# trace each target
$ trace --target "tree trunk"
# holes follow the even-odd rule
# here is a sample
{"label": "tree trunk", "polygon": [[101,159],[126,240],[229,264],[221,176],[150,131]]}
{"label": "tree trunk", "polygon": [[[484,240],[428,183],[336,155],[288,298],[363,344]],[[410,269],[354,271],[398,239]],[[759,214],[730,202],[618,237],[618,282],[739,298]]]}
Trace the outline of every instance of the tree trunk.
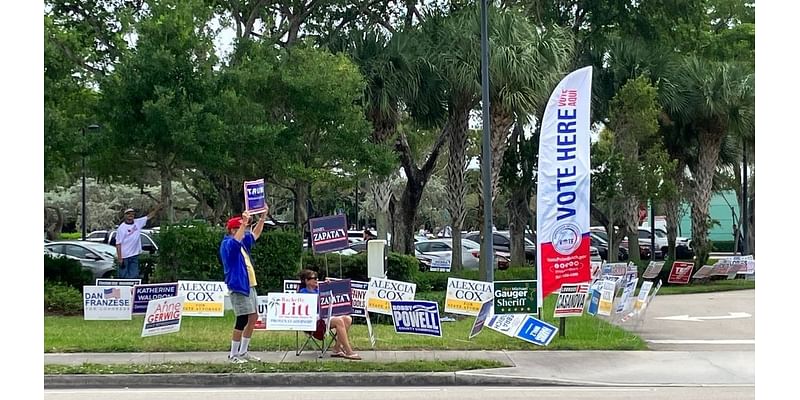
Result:
{"label": "tree trunk", "polygon": [[452,242],[451,270],[460,271],[463,267],[463,262],[461,248],[461,230],[466,212],[464,204],[466,194],[465,177],[467,136],[469,109],[462,106],[458,106],[451,110],[450,121],[451,131],[449,137],[449,148],[447,168],[447,181],[448,185],[447,196],[448,200],[447,209],[451,216]]}
{"label": "tree trunk", "polygon": [[379,239],[386,240],[388,239],[387,234],[390,230],[389,221],[389,204],[392,196],[391,187],[391,176],[379,182],[371,182],[370,189],[376,209],[377,234]]}
{"label": "tree trunk", "polygon": [[174,208],[172,202],[173,195],[172,186],[172,170],[166,165],[162,165],[160,169],[161,187],[161,198],[162,212],[166,214],[167,222],[171,224],[175,222],[175,217]]}
{"label": "tree trunk", "polygon": [[664,203],[665,211],[669,251],[668,257],[672,260],[676,260],[676,248],[675,244],[678,233],[678,227],[680,223],[681,211],[681,204],[684,197],[684,176],[685,164],[678,159],[678,162],[672,178],[677,188],[677,194],[674,198],[666,199]]}
{"label": "tree trunk", "polygon": [[407,178],[406,185],[402,195],[399,208],[393,217],[392,250],[406,254],[414,255],[413,236],[417,211],[423,192],[432,172],[441,149],[448,137],[450,128],[447,122],[433,146],[430,153],[422,167],[418,168],[413,158],[412,152],[405,135],[401,132],[398,136],[395,143],[395,149],[399,154],[400,161]]}
{"label": "tree trunk", "polygon": [[48,220],[48,209],[53,211],[55,215],[55,221],[45,227],[46,237],[47,239],[52,241],[59,240],[63,226],[63,215],[60,209],[56,207],[52,206],[45,206],[45,222],[49,221]]}
{"label": "tree trunk", "polygon": [[294,208],[294,217],[295,223],[298,229],[303,235],[305,239],[307,236],[307,232],[310,232],[308,224],[309,217],[308,202],[310,194],[310,183],[297,180],[293,187],[293,191],[295,195]]}
{"label": "tree trunk", "polygon": [[629,258],[635,262],[641,260],[638,238],[638,215],[639,201],[633,195],[629,195],[629,198],[623,200],[621,209],[622,229],[620,233],[620,237],[624,237],[627,236],[628,240]]}
{"label": "tree trunk", "polygon": [[724,133],[710,132],[701,129],[698,136],[698,159],[696,170],[692,171],[695,182],[691,195],[692,211],[692,245],[695,251],[697,265],[705,265],[711,250],[711,245],[708,240],[709,222],[709,206],[712,193],[713,178],[716,170],[720,148],[724,138]]}
{"label": "tree trunk", "polygon": [[509,218],[510,250],[511,261],[512,265],[526,265],[527,261],[525,253],[524,231],[530,216],[527,206],[528,200],[526,197],[526,189],[523,187],[515,189],[511,194],[511,197],[508,202]]}

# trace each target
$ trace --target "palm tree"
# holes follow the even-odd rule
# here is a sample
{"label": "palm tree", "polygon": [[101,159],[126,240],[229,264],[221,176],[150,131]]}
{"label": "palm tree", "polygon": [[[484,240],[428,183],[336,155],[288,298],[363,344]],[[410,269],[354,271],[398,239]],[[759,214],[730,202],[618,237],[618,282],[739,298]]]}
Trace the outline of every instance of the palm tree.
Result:
{"label": "palm tree", "polygon": [[670,118],[682,127],[693,138],[697,141],[697,161],[688,165],[691,175],[692,233],[692,242],[697,258],[698,265],[704,265],[711,250],[708,238],[709,222],[709,207],[713,186],[713,181],[721,149],[725,138],[737,129],[744,129],[752,124],[754,97],[754,74],[748,66],[730,63],[707,61],[693,57],[687,57],[664,86],[666,98],[670,99],[665,105]]}
{"label": "palm tree", "polygon": [[[349,37],[341,41],[334,41],[331,45],[333,51],[345,51],[358,66],[367,83],[365,90],[364,103],[366,116],[372,125],[371,142],[385,146],[395,136],[400,115],[401,99],[415,97],[420,77],[418,71],[412,60],[407,36],[402,33],[394,34],[391,38],[378,29],[369,29],[363,32],[353,31]],[[377,214],[377,231],[380,238],[387,239],[386,233],[390,231],[389,214],[389,207],[392,196],[391,183],[397,173],[377,174],[370,177],[369,187]]]}

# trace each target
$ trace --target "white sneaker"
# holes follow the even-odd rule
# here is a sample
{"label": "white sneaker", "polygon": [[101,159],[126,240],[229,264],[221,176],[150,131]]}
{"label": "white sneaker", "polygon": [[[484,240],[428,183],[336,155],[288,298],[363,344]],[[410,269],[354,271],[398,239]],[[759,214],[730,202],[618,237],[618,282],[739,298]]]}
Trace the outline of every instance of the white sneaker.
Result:
{"label": "white sneaker", "polygon": [[260,362],[261,360],[262,359],[248,352],[243,354],[238,354],[236,357],[245,361],[246,362],[252,361],[253,362]]}
{"label": "white sneaker", "polygon": [[241,364],[241,363],[245,363],[249,362],[245,359],[237,355],[233,356],[228,355],[228,359],[230,363]]}

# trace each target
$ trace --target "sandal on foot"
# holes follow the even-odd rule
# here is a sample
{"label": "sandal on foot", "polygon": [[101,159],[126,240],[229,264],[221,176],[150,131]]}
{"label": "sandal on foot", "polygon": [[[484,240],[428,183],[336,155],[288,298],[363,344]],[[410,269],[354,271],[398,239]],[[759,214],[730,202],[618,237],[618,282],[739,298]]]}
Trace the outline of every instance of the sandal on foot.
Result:
{"label": "sandal on foot", "polygon": [[343,354],[342,357],[347,359],[354,360],[361,360],[362,358],[356,353],[353,353],[349,354]]}
{"label": "sandal on foot", "polygon": [[330,357],[334,357],[334,358],[338,357],[339,358],[344,357],[344,352],[340,352],[335,351],[331,352]]}

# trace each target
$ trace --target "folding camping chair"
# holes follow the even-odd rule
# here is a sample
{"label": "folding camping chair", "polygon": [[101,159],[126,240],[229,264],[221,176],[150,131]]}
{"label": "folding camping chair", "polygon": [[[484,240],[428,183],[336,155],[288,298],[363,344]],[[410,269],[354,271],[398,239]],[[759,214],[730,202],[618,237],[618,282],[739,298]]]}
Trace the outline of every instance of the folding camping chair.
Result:
{"label": "folding camping chair", "polygon": [[[299,356],[310,344],[320,352],[319,358],[323,358],[325,353],[328,351],[336,339],[336,334],[335,330],[331,330],[330,325],[332,307],[328,307],[328,312],[326,318],[319,318],[316,325],[317,329],[314,331],[304,331],[303,333],[306,338],[301,347],[300,344],[300,332],[296,332],[296,356]],[[325,292],[324,295],[331,296],[331,292]]]}

